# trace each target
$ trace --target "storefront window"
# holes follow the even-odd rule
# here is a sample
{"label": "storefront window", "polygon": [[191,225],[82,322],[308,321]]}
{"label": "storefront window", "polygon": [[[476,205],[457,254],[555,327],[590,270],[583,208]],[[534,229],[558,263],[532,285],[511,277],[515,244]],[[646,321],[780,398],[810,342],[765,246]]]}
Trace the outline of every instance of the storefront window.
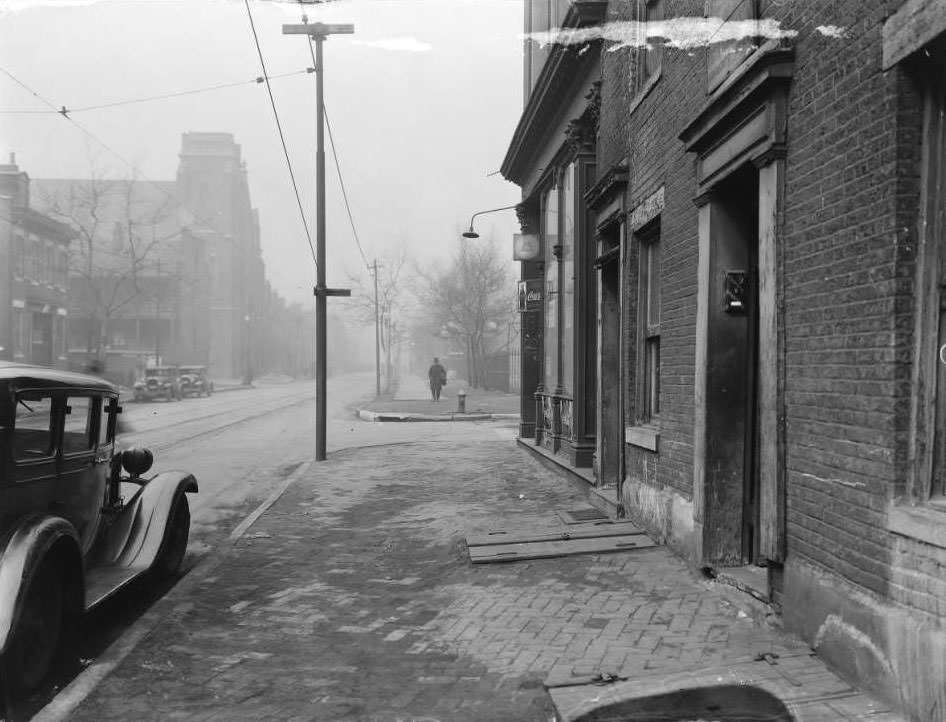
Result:
{"label": "storefront window", "polygon": [[545,257],[545,275],[546,285],[545,292],[546,304],[545,308],[544,361],[544,384],[547,391],[554,391],[558,384],[558,282],[559,264],[554,252],[559,242],[558,233],[559,209],[559,188],[554,186],[546,193],[543,226]]}
{"label": "storefront window", "polygon": [[577,201],[575,191],[577,166],[573,162],[565,171],[561,188],[562,203],[561,223],[562,267],[562,288],[561,301],[563,308],[562,328],[560,333],[562,361],[562,375],[561,384],[567,392],[572,393],[574,385],[575,326],[574,322],[575,308],[575,220],[578,216],[577,211]]}

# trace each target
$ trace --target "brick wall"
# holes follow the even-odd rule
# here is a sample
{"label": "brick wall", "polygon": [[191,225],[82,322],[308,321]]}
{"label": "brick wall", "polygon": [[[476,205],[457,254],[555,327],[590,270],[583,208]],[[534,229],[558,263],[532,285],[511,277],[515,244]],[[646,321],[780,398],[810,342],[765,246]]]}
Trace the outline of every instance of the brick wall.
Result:
{"label": "brick wall", "polygon": [[[897,333],[896,310],[898,246],[895,226],[897,146],[896,126],[888,83],[880,68],[883,3],[876,1],[794,5],[786,13],[785,24],[798,31],[795,67],[789,99],[789,145],[787,158],[783,281],[785,309],[788,542],[791,552],[840,573],[855,584],[885,594],[888,561],[885,511],[892,480],[896,475],[898,394],[904,394],[895,368],[909,356],[908,337]],[[817,26],[830,24],[846,28],[844,39],[829,38],[816,31]]]}
{"label": "brick wall", "polygon": [[[762,3],[763,16],[781,21],[783,28],[797,31],[789,104],[782,267],[788,547],[791,553],[839,574],[864,589],[887,595],[891,566],[910,570],[909,556],[932,575],[944,559],[894,543],[886,529],[886,509],[894,494],[903,490],[909,420],[919,116],[916,94],[902,70],[881,71],[881,28],[892,4],[883,0],[850,0],[836,3]],[[697,257],[697,215],[693,156],[685,154],[678,134],[705,102],[705,52],[664,49],[661,79],[634,111],[628,113],[634,53],[606,51],[602,55],[602,113],[598,152],[602,171],[626,154],[630,168],[626,207],[632,208],[663,184],[666,204],[662,217],[661,409],[659,454],[628,448],[627,474],[691,496]],[[636,250],[631,243],[625,268],[625,421],[634,420],[636,289]],[[669,0],[667,16],[702,16],[703,2]],[[631,3],[611,3],[610,20],[628,19]],[[830,24],[844,29],[843,38],[831,37],[816,28]],[[910,594],[889,593],[909,605]]]}
{"label": "brick wall", "polygon": [[[693,415],[697,258],[697,210],[692,201],[695,191],[693,158],[685,153],[678,134],[698,110],[704,98],[705,52],[664,48],[660,80],[625,119],[628,142],[629,178],[627,206],[630,210],[662,186],[665,190],[665,208],[661,216],[661,397],[659,454],[633,447],[627,447],[627,475],[645,481],[656,479],[658,487],[668,486],[688,499],[692,494],[693,464]],[[634,344],[637,302],[636,242],[628,246],[630,262],[626,268],[625,335],[628,340],[626,359],[626,422],[634,423],[636,350]],[[667,15],[700,16],[703,10],[702,2],[670,2]],[[628,71],[635,71],[636,54],[626,51]],[[631,89],[631,80],[625,74],[624,87]],[[607,65],[610,53],[604,53],[604,61]]]}
{"label": "brick wall", "polygon": [[[601,61],[602,70],[601,103],[597,144],[597,170],[599,177],[626,157],[628,144],[627,128],[629,95],[630,52],[626,49],[611,52],[606,44],[603,49]],[[631,3],[623,1],[609,3],[607,18],[608,22],[619,22],[630,18]]]}

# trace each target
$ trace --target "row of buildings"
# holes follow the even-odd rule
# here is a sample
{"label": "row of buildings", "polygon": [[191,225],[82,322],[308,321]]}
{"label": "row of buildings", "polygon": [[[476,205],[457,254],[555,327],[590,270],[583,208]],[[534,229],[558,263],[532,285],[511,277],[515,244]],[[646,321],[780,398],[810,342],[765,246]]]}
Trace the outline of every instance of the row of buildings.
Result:
{"label": "row of buildings", "polygon": [[94,359],[109,378],[128,384],[148,365],[206,364],[214,378],[245,379],[268,372],[304,375],[312,373],[314,354],[310,315],[298,307],[289,307],[267,282],[261,253],[259,217],[250,200],[246,166],[232,135],[224,133],[184,133],[176,181],[113,180],[102,177],[79,179],[32,179],[16,165],[13,155],[0,169],[0,359],[18,360],[63,368],[84,368]]}
{"label": "row of buildings", "polygon": [[946,719],[946,229],[946,6],[936,0],[865,0],[826,3],[755,0],[525,0],[525,106],[502,165],[503,176],[523,188],[519,212],[523,235],[540,243],[518,243],[523,298],[521,444],[555,465],[592,483],[594,492],[701,567],[735,574],[780,612],[786,628],[801,635],[847,677],[891,701],[915,720]]}

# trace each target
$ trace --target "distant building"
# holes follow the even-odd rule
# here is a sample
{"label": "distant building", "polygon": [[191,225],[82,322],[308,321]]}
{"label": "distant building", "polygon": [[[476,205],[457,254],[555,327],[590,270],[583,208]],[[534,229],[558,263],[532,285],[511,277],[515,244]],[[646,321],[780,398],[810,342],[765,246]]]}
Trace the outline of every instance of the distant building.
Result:
{"label": "distant building", "polygon": [[67,367],[66,345],[68,276],[67,271],[69,244],[75,233],[68,226],[30,207],[30,181],[27,173],[20,171],[12,154],[9,163],[0,167],[0,359],[21,361],[60,368]]}
{"label": "distant building", "polygon": [[[193,353],[204,357],[218,376],[230,378],[249,378],[261,372],[261,342],[268,315],[269,288],[265,280],[261,250],[258,212],[251,204],[245,164],[242,159],[240,147],[230,133],[183,133],[176,187],[177,198],[194,214],[194,225],[189,234],[191,258],[204,268],[204,272],[190,282],[202,285],[203,303],[191,307],[193,314],[187,321],[194,332],[190,340]],[[203,328],[213,328],[213,334],[198,333]]]}
{"label": "distant building", "polygon": [[[69,231],[72,241],[68,257],[69,291],[68,304],[70,323],[62,362],[80,369],[93,358],[104,362],[106,376],[127,384],[149,364],[179,365],[194,364],[207,365],[213,378],[250,380],[261,373],[311,367],[310,356],[295,338],[301,322],[267,282],[261,254],[258,213],[251,205],[245,165],[239,146],[228,133],[184,133],[176,181],[115,180],[102,178],[33,180],[33,197],[39,208]],[[285,362],[286,353],[292,355],[293,363]]]}
{"label": "distant building", "polygon": [[[63,283],[56,312],[63,320],[52,323],[60,364],[81,369],[93,359],[103,362],[107,377],[128,384],[149,364],[208,366],[213,378],[249,380],[270,371],[304,376],[312,366],[314,351],[298,337],[308,320],[300,308],[289,309],[266,279],[260,246],[259,216],[250,203],[249,187],[240,148],[229,133],[183,133],[177,181],[116,180],[103,178],[32,180],[32,198],[45,217],[35,211],[11,211],[11,217],[34,228],[44,218],[46,233],[63,233],[57,267],[61,276],[69,275],[68,301]],[[37,299],[32,316],[16,312],[24,294],[9,297],[14,312],[8,328],[23,328],[17,323],[35,323],[34,344],[39,352],[47,302],[43,283],[26,285]],[[30,196],[30,180],[0,165],[4,185],[11,195]],[[10,253],[17,246],[11,230]],[[18,268],[12,261],[1,268]]]}

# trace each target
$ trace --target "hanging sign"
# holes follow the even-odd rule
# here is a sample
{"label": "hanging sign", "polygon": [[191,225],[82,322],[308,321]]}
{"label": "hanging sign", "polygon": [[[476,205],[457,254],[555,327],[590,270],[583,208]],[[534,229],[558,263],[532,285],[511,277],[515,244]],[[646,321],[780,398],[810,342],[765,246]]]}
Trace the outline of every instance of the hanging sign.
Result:
{"label": "hanging sign", "polygon": [[513,260],[520,261],[529,260],[533,260],[539,257],[539,239],[537,235],[533,234],[514,234],[514,253]]}

